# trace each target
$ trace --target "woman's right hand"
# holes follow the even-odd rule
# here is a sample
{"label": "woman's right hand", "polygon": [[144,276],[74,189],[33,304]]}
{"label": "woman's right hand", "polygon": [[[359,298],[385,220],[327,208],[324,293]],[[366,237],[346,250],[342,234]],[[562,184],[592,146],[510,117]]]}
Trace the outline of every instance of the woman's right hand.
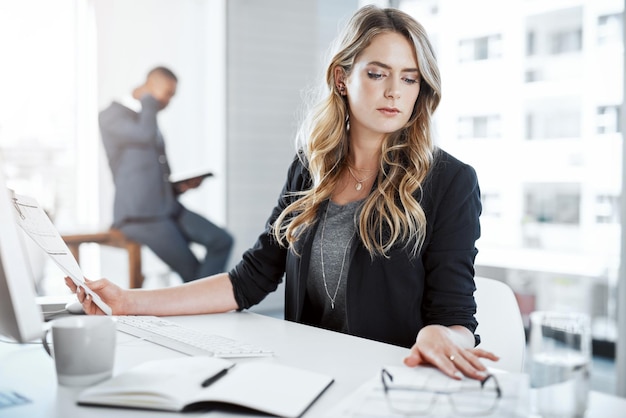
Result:
{"label": "woman's right hand", "polygon": [[[89,287],[93,292],[97,293],[100,297],[112,310],[112,315],[125,315],[127,310],[124,306],[124,291],[118,286],[106,279],[91,281],[85,278],[85,285]],[[80,286],[76,286],[74,282],[69,277],[65,277],[65,282],[72,292],[76,294],[79,301],[81,303],[86,314],[93,315],[104,315],[104,312],[93,302],[92,297],[88,294]]]}

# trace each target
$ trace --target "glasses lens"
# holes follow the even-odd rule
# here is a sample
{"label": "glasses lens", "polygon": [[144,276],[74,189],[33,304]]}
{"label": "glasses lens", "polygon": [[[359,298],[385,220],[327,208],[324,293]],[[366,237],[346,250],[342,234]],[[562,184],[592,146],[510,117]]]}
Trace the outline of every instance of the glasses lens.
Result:
{"label": "glasses lens", "polygon": [[429,411],[436,395],[431,392],[422,391],[411,388],[390,388],[387,392],[387,398],[390,408],[395,411],[404,414],[424,414]]}
{"label": "glasses lens", "polygon": [[450,399],[455,409],[459,414],[468,415],[482,415],[491,412],[497,404],[498,398],[497,384],[495,378],[488,378],[485,382],[481,389],[480,382],[476,382],[475,388],[465,388],[461,391],[450,393]]}

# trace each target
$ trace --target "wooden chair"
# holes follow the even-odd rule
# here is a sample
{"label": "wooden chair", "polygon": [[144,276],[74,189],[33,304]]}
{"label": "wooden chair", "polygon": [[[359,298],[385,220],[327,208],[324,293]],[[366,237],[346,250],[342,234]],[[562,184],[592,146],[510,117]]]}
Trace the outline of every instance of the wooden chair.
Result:
{"label": "wooden chair", "polygon": [[126,249],[128,254],[129,276],[129,288],[142,288],[144,277],[142,273],[141,250],[141,244],[129,239],[119,230],[113,228],[107,231],[91,233],[65,235],[61,236],[80,265],[80,259],[79,248],[81,244],[88,243],[94,243],[113,247],[117,248]]}

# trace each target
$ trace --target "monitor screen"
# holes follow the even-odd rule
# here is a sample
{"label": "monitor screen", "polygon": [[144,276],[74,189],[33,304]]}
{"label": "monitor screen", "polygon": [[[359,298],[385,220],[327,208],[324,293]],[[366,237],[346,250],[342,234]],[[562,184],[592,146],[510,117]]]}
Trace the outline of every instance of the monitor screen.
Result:
{"label": "monitor screen", "polygon": [[0,335],[11,338],[19,342],[26,342],[38,339],[43,335],[44,322],[41,310],[37,304],[33,278],[25,248],[15,217],[16,212],[12,205],[12,193],[6,186],[2,164],[0,161]]}

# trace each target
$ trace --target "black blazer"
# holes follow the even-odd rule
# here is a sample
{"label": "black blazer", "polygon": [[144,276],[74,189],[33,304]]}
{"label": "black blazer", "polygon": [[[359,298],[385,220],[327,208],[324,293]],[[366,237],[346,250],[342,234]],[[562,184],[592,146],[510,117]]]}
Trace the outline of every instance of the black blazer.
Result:
{"label": "black blazer", "polygon": [[[479,185],[474,169],[441,150],[437,150],[433,166],[424,183],[422,196],[418,198],[427,216],[427,228],[425,242],[419,254],[413,258],[400,244],[394,247],[387,258],[378,256],[372,259],[360,241],[352,247],[346,293],[347,328],[349,334],[411,348],[420,329],[428,324],[461,325],[474,332],[476,328],[474,292],[474,262],[477,251],[474,244],[480,235],[479,217],[481,210]],[[306,167],[296,158],[289,169],[286,183],[264,231],[251,249],[244,253],[242,261],[229,272],[234,287],[235,297],[240,309],[247,308],[259,302],[280,283],[284,273],[286,278],[285,303],[285,319],[301,323],[312,242],[317,224],[297,243],[299,256],[278,245],[268,227],[294,198],[288,193],[310,188],[311,180]]]}

